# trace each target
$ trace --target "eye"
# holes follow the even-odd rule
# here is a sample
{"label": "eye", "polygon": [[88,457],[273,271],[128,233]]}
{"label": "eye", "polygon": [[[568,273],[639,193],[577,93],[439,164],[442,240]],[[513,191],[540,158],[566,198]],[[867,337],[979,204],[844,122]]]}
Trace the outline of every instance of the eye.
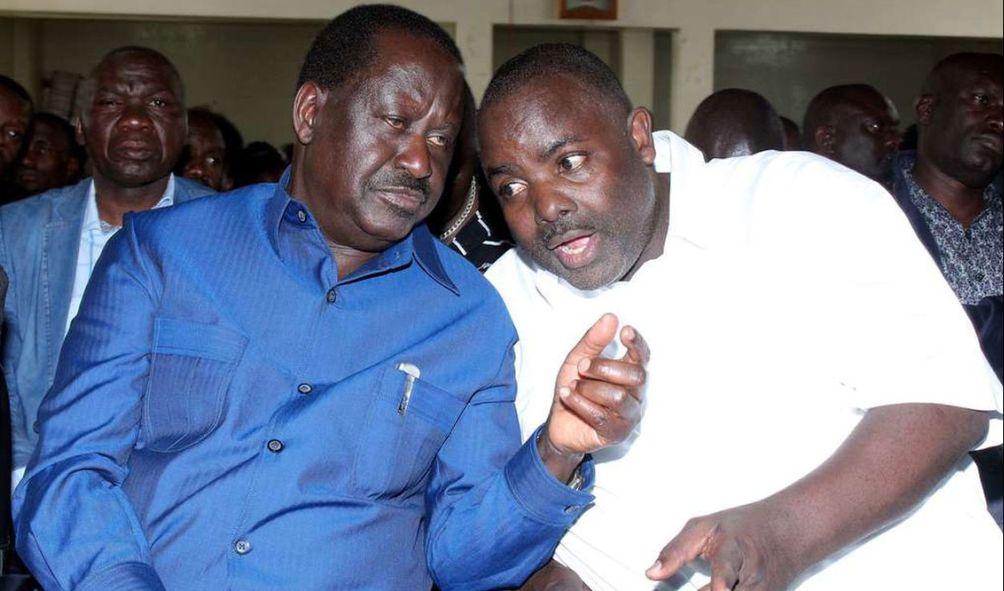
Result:
{"label": "eye", "polygon": [[988,95],[984,93],[976,93],[972,95],[972,99],[974,103],[980,106],[985,106],[989,105],[990,100]]}
{"label": "eye", "polygon": [[882,131],[882,124],[879,122],[872,121],[866,123],[866,128],[869,132],[874,133],[878,133]]}
{"label": "eye", "polygon": [[396,130],[401,130],[405,128],[405,120],[400,117],[390,115],[384,117],[384,121],[392,128]]}
{"label": "eye", "polygon": [[576,170],[582,166],[586,158],[585,154],[572,154],[562,157],[557,164],[562,172],[571,172]]}
{"label": "eye", "polygon": [[444,148],[448,147],[450,145],[451,141],[450,137],[446,135],[442,134],[434,134],[429,136],[427,141],[431,144],[437,147]]}
{"label": "eye", "polygon": [[150,102],[151,105],[157,108],[163,108],[167,107],[169,103],[166,99],[162,98],[153,98]]}
{"label": "eye", "polygon": [[13,140],[20,140],[23,136],[22,132],[16,129],[6,129],[2,132],[6,138]]}
{"label": "eye", "polygon": [[506,200],[510,199],[525,191],[525,185],[520,182],[508,182],[499,186],[496,193],[501,197]]}

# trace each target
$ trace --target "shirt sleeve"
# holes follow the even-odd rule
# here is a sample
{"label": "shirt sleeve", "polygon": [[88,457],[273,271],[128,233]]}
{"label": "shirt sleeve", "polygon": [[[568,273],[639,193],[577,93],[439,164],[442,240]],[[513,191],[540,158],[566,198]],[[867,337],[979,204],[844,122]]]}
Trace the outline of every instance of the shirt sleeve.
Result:
{"label": "shirt sleeve", "polygon": [[[1001,411],[1001,385],[982,353],[977,336],[960,303],[892,197],[876,183],[848,171],[817,180],[811,189],[820,197],[813,208],[818,224],[806,223],[814,237],[806,239],[806,252],[816,253],[818,284],[827,287],[820,295],[819,322],[821,333],[829,335],[822,347],[840,373],[839,378],[850,393],[852,403],[862,409],[901,403],[933,403],[987,411]],[[802,199],[816,199],[811,193]]]}
{"label": "shirt sleeve", "polygon": [[538,431],[520,447],[519,427],[513,403],[514,395],[513,353],[510,347],[495,384],[477,394],[462,415],[438,457],[427,497],[431,515],[427,542],[427,556],[430,573],[442,591],[516,588],[550,557],[564,532],[592,503],[593,464],[588,458],[581,468],[585,482],[581,490],[572,489],[554,478],[543,464],[536,447]]}
{"label": "shirt sleeve", "polygon": [[128,474],[127,463],[138,436],[141,413],[140,405],[148,373],[152,318],[156,300],[149,276],[144,269],[132,224],[128,219],[123,229],[109,242],[92,275],[80,309],[63,346],[53,386],[39,409],[40,439],[25,478],[16,491],[14,501],[17,549],[45,590],[163,590],[163,586],[152,565],[149,546],[135,512],[121,487]]}

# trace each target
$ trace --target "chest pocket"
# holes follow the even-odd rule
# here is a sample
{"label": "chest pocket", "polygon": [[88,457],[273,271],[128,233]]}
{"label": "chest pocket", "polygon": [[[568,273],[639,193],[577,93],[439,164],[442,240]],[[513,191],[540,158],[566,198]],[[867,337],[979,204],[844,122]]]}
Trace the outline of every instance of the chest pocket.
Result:
{"label": "chest pocket", "polygon": [[407,375],[393,366],[385,370],[370,406],[353,469],[353,488],[369,498],[400,498],[416,490],[426,481],[438,453],[466,405],[449,393],[420,379],[414,379],[406,408],[401,408],[407,385]]}
{"label": "chest pocket", "polygon": [[142,430],[147,448],[160,452],[175,452],[194,445],[210,434],[220,423],[227,389],[246,346],[247,339],[238,333],[219,326],[158,317],[155,321],[154,345],[148,382],[144,398]]}

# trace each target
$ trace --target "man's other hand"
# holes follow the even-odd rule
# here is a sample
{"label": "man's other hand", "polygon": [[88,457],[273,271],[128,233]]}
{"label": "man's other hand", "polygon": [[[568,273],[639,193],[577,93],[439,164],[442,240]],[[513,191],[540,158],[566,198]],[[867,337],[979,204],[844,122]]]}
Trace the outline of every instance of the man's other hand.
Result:
{"label": "man's other hand", "polygon": [[585,454],[617,444],[627,438],[637,425],[641,416],[641,391],[646,379],[645,367],[649,359],[649,349],[638,331],[627,325],[620,330],[620,338],[628,350],[621,359],[607,359],[599,356],[617,334],[618,320],[614,314],[605,314],[589,329],[566,357],[557,375],[554,399],[546,427],[538,441],[538,448],[546,466],[560,481],[567,482]]}
{"label": "man's other hand", "polygon": [[652,580],[667,580],[687,564],[699,558],[706,560],[711,569],[711,581],[700,591],[782,591],[788,588],[800,570],[794,567],[786,552],[787,545],[778,525],[786,521],[763,501],[692,519],[684,527],[662,550],[656,562],[645,574]]}

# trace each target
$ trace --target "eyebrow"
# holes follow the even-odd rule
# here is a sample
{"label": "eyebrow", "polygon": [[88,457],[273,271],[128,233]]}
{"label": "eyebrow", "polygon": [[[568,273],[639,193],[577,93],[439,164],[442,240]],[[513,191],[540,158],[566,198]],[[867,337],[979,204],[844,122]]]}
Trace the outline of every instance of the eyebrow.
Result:
{"label": "eyebrow", "polygon": [[486,175],[489,180],[496,176],[508,173],[512,168],[508,165],[500,165],[500,166],[488,168],[486,172]]}
{"label": "eyebrow", "polygon": [[581,138],[569,135],[570,136],[565,136],[549,144],[540,152],[539,157],[540,160],[545,160],[551,157],[556,152],[568,144],[579,141]]}

